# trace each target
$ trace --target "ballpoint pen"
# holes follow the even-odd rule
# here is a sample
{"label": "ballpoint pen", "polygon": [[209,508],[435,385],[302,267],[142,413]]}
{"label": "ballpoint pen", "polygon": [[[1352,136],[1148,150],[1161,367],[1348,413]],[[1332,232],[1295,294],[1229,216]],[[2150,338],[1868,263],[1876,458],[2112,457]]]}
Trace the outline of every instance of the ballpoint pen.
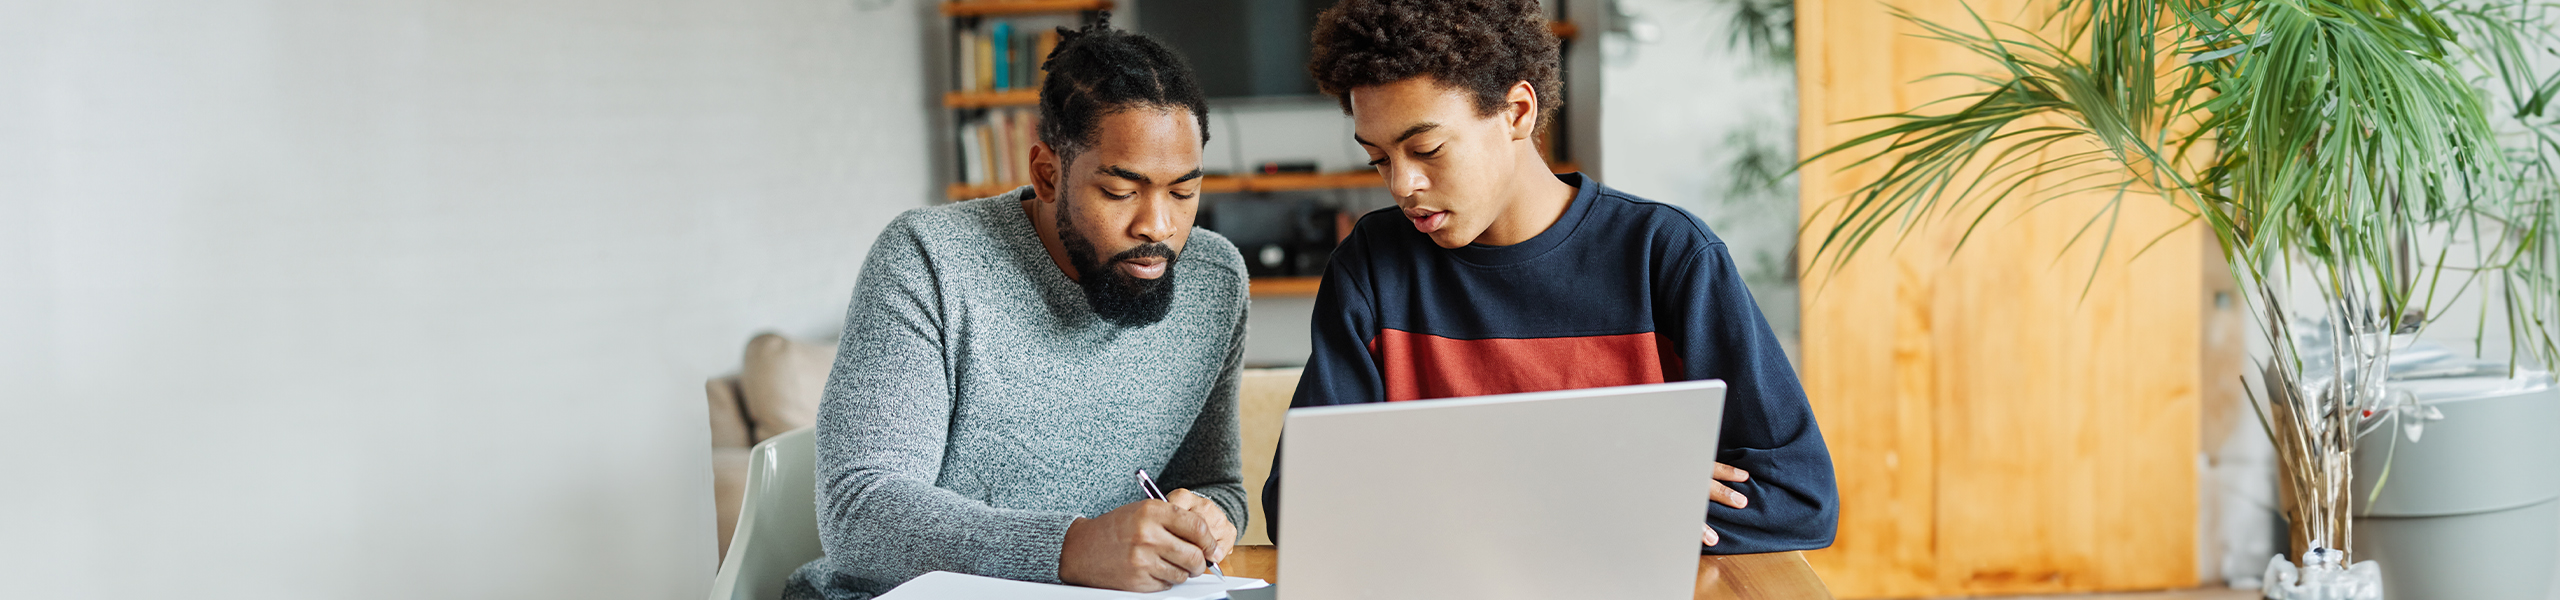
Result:
{"label": "ballpoint pen", "polygon": [[[1152,480],[1143,468],[1135,471],[1135,476],[1144,493],[1151,499],[1170,502],[1166,496]],[[1226,579],[1214,560],[1209,562],[1209,570],[1222,580]]]}

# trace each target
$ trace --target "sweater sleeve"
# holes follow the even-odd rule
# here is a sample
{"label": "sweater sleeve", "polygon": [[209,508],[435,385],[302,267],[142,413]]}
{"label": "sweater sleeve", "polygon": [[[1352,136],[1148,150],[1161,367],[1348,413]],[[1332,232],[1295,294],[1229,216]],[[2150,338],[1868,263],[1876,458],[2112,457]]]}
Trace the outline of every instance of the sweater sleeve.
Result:
{"label": "sweater sleeve", "polygon": [[1186,437],[1161,473],[1161,484],[1165,490],[1187,489],[1216,503],[1240,534],[1247,528],[1249,516],[1242,484],[1240,427],[1238,421],[1238,394],[1245,336],[1245,308],[1239,307],[1224,366]]}
{"label": "sweater sleeve", "polygon": [[1830,457],[1805,395],[1788,360],[1737,271],[1724,244],[1714,243],[1701,247],[1664,274],[1656,304],[1660,329],[1672,337],[1686,380],[1723,379],[1728,386],[1716,461],[1748,471],[1750,481],[1725,483],[1748,499],[1747,508],[1710,505],[1706,521],[1722,538],[1717,546],[1701,546],[1706,554],[1740,554],[1814,549],[1830,546],[1838,524],[1838,500]]}
{"label": "sweater sleeve", "polygon": [[[1338,247],[1320,284],[1310,321],[1311,352],[1291,402],[1291,408],[1379,402],[1385,399],[1384,377],[1375,356],[1369,350],[1368,344],[1379,328],[1361,267],[1367,253],[1357,232]],[[1282,459],[1285,437],[1284,429],[1262,492],[1266,532],[1276,543],[1280,535]]]}
{"label": "sweater sleeve", "polygon": [[837,573],[866,580],[883,590],[931,571],[949,571],[1036,582],[1055,582],[1066,529],[1077,514],[1002,509],[937,486],[954,408],[953,380],[948,366],[939,276],[908,214],[879,235],[857,281],[837,359],[824,391],[816,432],[818,531],[827,562]]}

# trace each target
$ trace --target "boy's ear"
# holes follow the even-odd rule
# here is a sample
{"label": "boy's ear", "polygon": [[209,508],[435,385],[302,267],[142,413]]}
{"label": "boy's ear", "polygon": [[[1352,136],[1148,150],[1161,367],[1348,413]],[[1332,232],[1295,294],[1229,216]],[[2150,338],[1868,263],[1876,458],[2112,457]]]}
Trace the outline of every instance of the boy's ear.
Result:
{"label": "boy's ear", "polygon": [[1043,202],[1055,202],[1058,198],[1057,192],[1061,184],[1059,177],[1064,171],[1064,165],[1060,164],[1059,158],[1045,142],[1035,142],[1030,151],[1032,185],[1037,199]]}
{"label": "boy's ear", "polygon": [[1512,140],[1528,139],[1536,134],[1539,102],[1534,86],[1527,81],[1523,80],[1514,83],[1506,94],[1504,115]]}

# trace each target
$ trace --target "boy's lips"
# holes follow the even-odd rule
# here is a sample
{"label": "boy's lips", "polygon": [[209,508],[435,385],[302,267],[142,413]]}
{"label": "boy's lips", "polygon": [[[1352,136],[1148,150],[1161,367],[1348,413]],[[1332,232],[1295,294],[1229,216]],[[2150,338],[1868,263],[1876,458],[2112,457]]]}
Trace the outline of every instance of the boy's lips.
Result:
{"label": "boy's lips", "polygon": [[1427,235],[1445,226],[1449,218],[1449,213],[1445,211],[1436,211],[1425,209],[1408,209],[1403,212],[1407,218],[1414,223],[1417,230]]}

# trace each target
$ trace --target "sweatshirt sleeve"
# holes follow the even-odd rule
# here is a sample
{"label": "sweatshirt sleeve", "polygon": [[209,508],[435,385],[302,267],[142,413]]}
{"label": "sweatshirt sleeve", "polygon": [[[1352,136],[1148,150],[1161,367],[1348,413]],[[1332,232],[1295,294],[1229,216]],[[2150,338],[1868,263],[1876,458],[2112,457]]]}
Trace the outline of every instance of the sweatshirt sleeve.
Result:
{"label": "sweatshirt sleeve", "polygon": [[1001,509],[937,486],[954,407],[953,383],[947,366],[938,273],[909,221],[915,212],[889,226],[875,243],[858,278],[838,356],[824,391],[816,436],[819,537],[829,565],[838,573],[866,580],[883,589],[936,570],[1038,582],[1055,582],[1065,533],[1076,514]]}
{"label": "sweatshirt sleeve", "polygon": [[[1367,345],[1379,329],[1361,265],[1368,255],[1357,231],[1336,249],[1317,293],[1310,322],[1311,352],[1291,402],[1291,408],[1379,402],[1386,399],[1382,371]],[[1276,542],[1280,536],[1282,457],[1285,440],[1284,429],[1262,492],[1266,532]]]}
{"label": "sweatshirt sleeve", "polygon": [[1725,483],[1747,498],[1747,508],[1737,509],[1715,503],[1708,508],[1706,522],[1722,536],[1718,546],[1701,546],[1706,554],[1739,554],[1815,549],[1831,545],[1838,521],[1838,501],[1829,454],[1798,378],[1721,242],[1701,246],[1664,275],[1656,303],[1661,330],[1672,337],[1686,380],[1723,379],[1728,387],[1716,460],[1750,473],[1750,481]]}
{"label": "sweatshirt sleeve", "polygon": [[1161,484],[1165,490],[1187,489],[1216,503],[1240,534],[1247,529],[1249,516],[1242,484],[1240,426],[1238,422],[1238,395],[1245,334],[1245,307],[1239,307],[1224,366],[1186,437],[1166,466],[1161,471]]}

